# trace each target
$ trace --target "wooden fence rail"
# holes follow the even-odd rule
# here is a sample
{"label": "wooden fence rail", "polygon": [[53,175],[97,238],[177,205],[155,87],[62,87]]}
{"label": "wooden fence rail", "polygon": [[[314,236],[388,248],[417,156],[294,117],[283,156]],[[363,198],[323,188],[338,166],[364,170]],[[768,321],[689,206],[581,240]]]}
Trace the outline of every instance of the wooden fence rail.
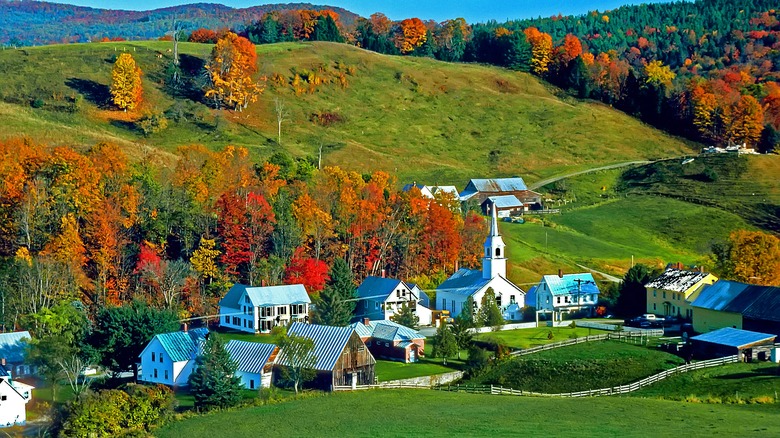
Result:
{"label": "wooden fence rail", "polygon": [[729,363],[734,363],[739,362],[739,357],[736,355],[727,357],[703,361],[679,366],[662,372],[630,384],[608,388],[555,394],[549,394],[518,390],[491,385],[472,386],[468,385],[452,385],[435,387],[431,389],[448,391],[478,393],[497,395],[535,396],[550,397],[587,397],[617,395],[636,391],[644,387],[660,381],[674,375],[705,368],[717,366]]}
{"label": "wooden fence rail", "polygon": [[617,340],[621,341],[630,340],[642,341],[650,337],[659,337],[664,335],[663,330],[648,330],[640,332],[613,332],[605,334],[587,336],[538,346],[511,352],[510,356],[516,357],[534,353],[577,344],[594,341],[613,340]]}

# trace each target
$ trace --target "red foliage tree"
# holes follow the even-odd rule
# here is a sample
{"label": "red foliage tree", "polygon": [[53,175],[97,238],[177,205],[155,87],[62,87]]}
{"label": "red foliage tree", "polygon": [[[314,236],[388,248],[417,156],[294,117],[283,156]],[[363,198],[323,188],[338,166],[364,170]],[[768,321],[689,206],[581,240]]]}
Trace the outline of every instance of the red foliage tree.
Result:
{"label": "red foliage tree", "polygon": [[300,284],[304,285],[307,291],[312,298],[316,298],[325,286],[326,283],[330,278],[328,274],[329,267],[324,261],[311,258],[305,255],[303,247],[299,247],[295,251],[285,271],[284,282],[287,284]]}

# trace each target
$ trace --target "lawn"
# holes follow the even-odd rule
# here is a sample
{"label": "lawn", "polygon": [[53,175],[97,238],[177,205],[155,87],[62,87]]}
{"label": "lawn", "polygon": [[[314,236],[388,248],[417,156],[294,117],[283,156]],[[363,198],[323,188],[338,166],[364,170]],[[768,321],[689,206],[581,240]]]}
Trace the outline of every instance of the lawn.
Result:
{"label": "lawn", "polygon": [[433,358],[433,348],[434,342],[433,338],[427,338],[425,345],[425,357],[420,358],[418,362],[408,364],[394,361],[378,360],[375,368],[375,372],[379,381],[386,381],[433,375],[446,373],[462,369],[467,355],[467,351],[461,351],[461,359],[453,358],[447,358],[447,365],[444,365],[444,360],[441,358]]}
{"label": "lawn", "polygon": [[400,437],[418,436],[433,437],[469,436],[581,436],[615,437],[678,436],[684,430],[686,436],[739,436],[749,434],[769,435],[780,428],[780,418],[775,407],[755,405],[708,405],[630,398],[559,399],[495,396],[422,390],[372,390],[348,393],[341,393],[259,407],[200,416],[173,423],[154,432],[160,438],[210,438],[227,430],[231,437],[254,437],[269,431],[278,436],[367,436]]}
{"label": "lawn", "polygon": [[656,349],[614,341],[591,342],[554,349],[512,359],[500,364],[467,383],[491,384],[525,390],[550,394],[612,387],[631,383],[683,363],[682,359],[674,355]]}
{"label": "lawn", "polygon": [[275,337],[270,334],[255,334],[222,328],[219,328],[215,330],[225,342],[232,340],[236,340],[263,343],[268,343],[272,344],[276,343]]}
{"label": "lawn", "polygon": [[[494,339],[499,341],[509,347],[517,349],[524,349],[532,347],[571,339],[581,337],[606,333],[605,331],[578,327],[574,328],[566,327],[540,327],[538,328],[522,329],[483,333],[475,336],[475,340],[487,341]],[[552,332],[552,339],[548,336]]]}
{"label": "lawn", "polygon": [[671,377],[639,391],[630,394],[634,397],[659,398],[667,399],[712,402],[717,403],[724,402],[728,403],[760,400],[777,402],[780,389],[780,371],[776,363],[745,363],[729,364],[682,374]]}

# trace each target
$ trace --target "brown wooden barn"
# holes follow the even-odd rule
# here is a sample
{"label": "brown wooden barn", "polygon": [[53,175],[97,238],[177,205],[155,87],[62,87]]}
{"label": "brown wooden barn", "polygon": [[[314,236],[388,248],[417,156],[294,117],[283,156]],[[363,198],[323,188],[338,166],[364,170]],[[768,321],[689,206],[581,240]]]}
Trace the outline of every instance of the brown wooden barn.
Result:
{"label": "brown wooden barn", "polygon": [[[316,358],[314,368],[318,374],[314,380],[305,385],[325,390],[332,390],[336,386],[354,387],[374,384],[374,369],[376,361],[371,353],[354,329],[350,327],[337,327],[295,322],[288,328],[288,334],[309,338],[314,342],[314,354]],[[279,364],[284,367],[286,359],[282,353]]]}

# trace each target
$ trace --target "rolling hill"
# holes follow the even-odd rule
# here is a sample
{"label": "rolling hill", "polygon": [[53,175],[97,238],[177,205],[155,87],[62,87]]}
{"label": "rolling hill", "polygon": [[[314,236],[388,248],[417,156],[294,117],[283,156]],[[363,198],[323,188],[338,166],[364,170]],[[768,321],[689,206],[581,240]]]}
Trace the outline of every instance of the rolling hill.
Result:
{"label": "rolling hill", "polygon": [[[266,157],[281,149],[295,156],[314,156],[322,146],[324,164],[336,164],[363,172],[380,169],[396,173],[400,181],[415,180],[428,183],[463,185],[471,177],[521,175],[530,181],[558,173],[631,160],[676,156],[690,152],[698,146],[665,134],[603,104],[572,99],[530,75],[487,66],[445,63],[428,59],[387,56],[336,43],[288,43],[257,46],[261,73],[269,78],[264,95],[244,113],[214,110],[203,104],[198,87],[202,66],[212,46],[192,43],[181,43],[182,63],[190,88],[173,92],[165,85],[165,68],[171,63],[170,42],[116,42],[49,46],[0,51],[0,118],[5,127],[0,136],[27,136],[44,142],[88,145],[104,140],[116,143],[132,156],[138,157],[153,151],[173,152],[180,145],[198,143],[217,149],[229,144],[248,146],[255,158]],[[113,59],[124,50],[133,53],[144,73],[145,104],[134,114],[110,109],[108,89]],[[134,120],[147,113],[165,113],[170,123],[166,130],[146,137],[134,126]],[[319,72],[330,81],[311,92],[296,93],[290,85],[295,75],[309,71]],[[282,124],[281,145],[277,143],[275,100],[284,104],[286,116]],[[344,85],[332,78],[341,71],[348,71]]]}

